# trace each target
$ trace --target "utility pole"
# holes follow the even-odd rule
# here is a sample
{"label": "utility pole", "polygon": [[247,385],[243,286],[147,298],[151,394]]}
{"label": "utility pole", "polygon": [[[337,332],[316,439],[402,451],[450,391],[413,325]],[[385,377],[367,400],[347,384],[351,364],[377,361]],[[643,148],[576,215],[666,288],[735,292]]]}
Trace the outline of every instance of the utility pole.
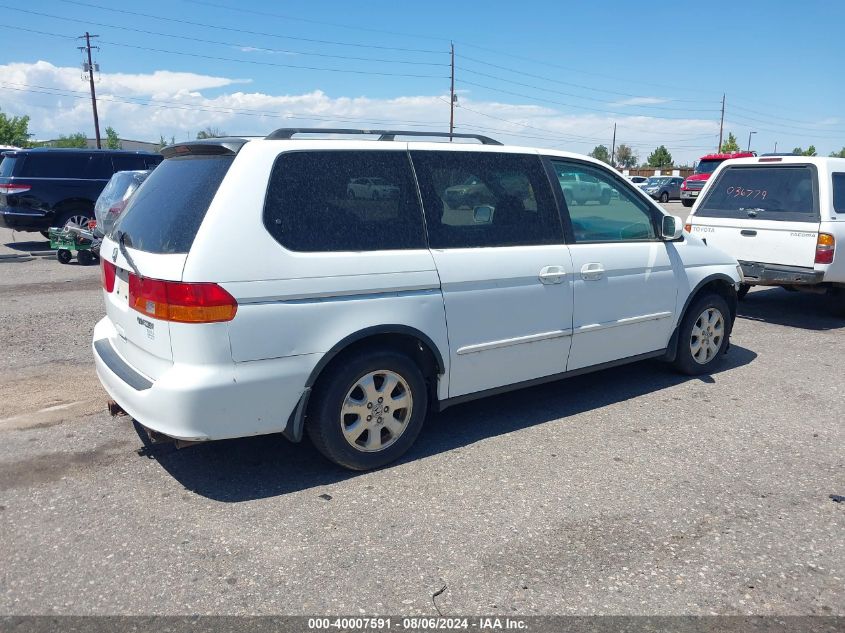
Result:
{"label": "utility pole", "polygon": [[[79,50],[87,52],[87,66],[83,62],[83,68],[87,70],[91,95],[94,122],[96,143],[97,149],[101,149],[101,140],[99,126],[94,80],[93,74],[94,70],[94,66],[92,61],[91,48],[91,38],[95,38],[99,35],[90,35],[87,31],[84,36],[80,36],[78,39],[85,39],[85,46],[78,47]],[[99,49],[96,46],[92,48]]]}
{"label": "utility pole", "polygon": [[450,42],[451,52],[450,54],[451,58],[451,77],[450,100],[450,143],[453,140],[452,135],[454,132],[454,112],[456,99],[455,90],[455,63],[454,46],[453,42]]}
{"label": "utility pole", "polygon": [[615,151],[616,129],[616,123],[614,123],[613,133],[612,146],[610,161],[611,167],[615,167]]}
{"label": "utility pole", "polygon": [[721,110],[720,128],[719,139],[719,143],[717,149],[717,153],[720,153],[721,151],[723,136],[724,113],[725,109],[725,93],[723,93],[723,96]]}
{"label": "utility pole", "polygon": [[774,148],[774,153],[777,153],[777,141],[775,141]]}

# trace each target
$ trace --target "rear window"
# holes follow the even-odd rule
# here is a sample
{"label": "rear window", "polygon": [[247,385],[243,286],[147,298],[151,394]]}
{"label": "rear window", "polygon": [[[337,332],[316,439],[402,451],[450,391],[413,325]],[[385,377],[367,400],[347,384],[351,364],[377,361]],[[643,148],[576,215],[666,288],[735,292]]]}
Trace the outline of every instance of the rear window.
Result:
{"label": "rear window", "polygon": [[[834,173],[832,177],[833,187],[833,202],[835,213],[845,213],[845,173]],[[2,171],[1,166],[0,171]]]}
{"label": "rear window", "polygon": [[113,235],[117,230],[124,232],[126,245],[143,251],[161,254],[188,253],[209,206],[233,160],[234,156],[189,156],[168,159],[158,166],[137,191],[115,225]]}
{"label": "rear window", "polygon": [[727,167],[717,178],[695,212],[696,216],[785,221],[803,221],[818,220],[819,216],[815,184],[815,169],[808,165],[784,165],[775,167],[751,166]]}
{"label": "rear window", "polygon": [[280,155],[274,164],[266,197],[264,216],[265,227],[278,242],[290,250],[307,252],[350,251],[369,251],[426,248],[422,213],[408,157],[404,151],[320,151],[316,152],[293,152]]}
{"label": "rear window", "polygon": [[15,165],[19,159],[15,157],[11,156],[5,156],[0,163],[0,177],[12,177],[14,173]]}

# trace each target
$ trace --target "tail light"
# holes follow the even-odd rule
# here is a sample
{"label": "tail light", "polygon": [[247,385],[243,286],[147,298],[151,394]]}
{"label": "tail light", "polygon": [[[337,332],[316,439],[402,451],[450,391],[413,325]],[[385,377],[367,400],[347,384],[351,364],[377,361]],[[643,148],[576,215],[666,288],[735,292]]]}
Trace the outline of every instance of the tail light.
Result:
{"label": "tail light", "polygon": [[26,192],[31,189],[31,185],[15,184],[0,184],[0,193],[8,195],[14,194],[18,194]]}
{"label": "tail light", "polygon": [[160,320],[188,323],[208,323],[230,321],[235,317],[237,310],[237,302],[225,289],[213,283],[184,283],[142,278],[130,273],[129,280],[129,306],[139,312]]}
{"label": "tail light", "polygon": [[126,206],[126,200],[122,200],[117,202],[108,209],[108,214],[115,218],[120,215]]}
{"label": "tail light", "polygon": [[110,293],[114,290],[116,271],[115,265],[101,258],[101,277],[102,285],[106,292]]}
{"label": "tail light", "polygon": [[816,246],[815,261],[816,264],[829,264],[833,262],[835,250],[835,239],[833,235],[825,233],[819,233]]}

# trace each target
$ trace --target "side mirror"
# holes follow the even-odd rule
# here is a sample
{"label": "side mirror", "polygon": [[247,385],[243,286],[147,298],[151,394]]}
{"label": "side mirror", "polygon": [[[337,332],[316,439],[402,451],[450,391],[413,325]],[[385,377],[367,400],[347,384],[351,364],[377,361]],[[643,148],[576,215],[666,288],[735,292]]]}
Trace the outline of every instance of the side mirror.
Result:
{"label": "side mirror", "polygon": [[678,239],[682,236],[683,230],[683,223],[680,217],[667,215],[662,218],[661,227],[661,235],[664,240],[673,241]]}
{"label": "side mirror", "polygon": [[473,207],[473,218],[475,223],[484,224],[488,224],[492,222],[494,207],[487,205]]}

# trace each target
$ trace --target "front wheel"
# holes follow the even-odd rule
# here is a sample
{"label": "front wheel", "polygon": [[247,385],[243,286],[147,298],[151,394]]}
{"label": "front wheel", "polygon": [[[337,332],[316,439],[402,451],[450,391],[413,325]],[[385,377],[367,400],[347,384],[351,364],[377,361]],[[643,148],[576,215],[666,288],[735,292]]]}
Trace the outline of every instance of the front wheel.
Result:
{"label": "front wheel", "polygon": [[668,203],[669,201],[669,196],[668,192],[663,192],[660,196],[660,202],[663,203]]}
{"label": "front wheel", "polygon": [[697,375],[710,373],[727,349],[730,333],[730,312],[726,300],[717,294],[706,294],[695,301],[688,309],[680,326],[677,355],[674,364],[679,371],[689,375]]}
{"label": "front wheel", "polygon": [[423,425],[428,406],[428,397],[425,380],[419,368],[408,356],[394,351],[375,349],[358,353],[332,365],[319,380],[311,401],[312,405],[306,423],[306,430],[314,445],[325,457],[339,465],[352,470],[367,470],[383,466],[397,459],[407,451],[416,439]]}

